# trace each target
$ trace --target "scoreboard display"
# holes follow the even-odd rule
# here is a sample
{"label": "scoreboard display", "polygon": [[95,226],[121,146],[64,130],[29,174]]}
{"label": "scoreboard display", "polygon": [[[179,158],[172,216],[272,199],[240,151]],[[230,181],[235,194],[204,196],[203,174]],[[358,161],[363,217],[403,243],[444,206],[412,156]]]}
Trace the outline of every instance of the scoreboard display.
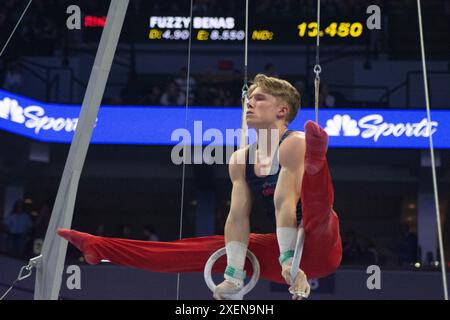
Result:
{"label": "scoreboard display", "polygon": [[[365,28],[363,21],[340,20],[334,19],[327,20],[321,22],[320,31],[316,22],[303,19],[293,20],[286,20],[274,18],[263,18],[250,24],[248,32],[249,42],[269,42],[291,44],[306,42],[314,42],[318,34],[322,38],[335,39],[340,41],[359,42],[363,42],[367,37],[369,30]],[[193,17],[192,26],[192,41],[199,43],[215,42],[218,43],[233,43],[240,42],[245,40],[245,21],[229,16],[221,17]],[[180,16],[150,16],[148,23],[148,32],[146,40],[150,41],[165,42],[174,42],[185,41],[189,39],[191,24],[190,17]]]}

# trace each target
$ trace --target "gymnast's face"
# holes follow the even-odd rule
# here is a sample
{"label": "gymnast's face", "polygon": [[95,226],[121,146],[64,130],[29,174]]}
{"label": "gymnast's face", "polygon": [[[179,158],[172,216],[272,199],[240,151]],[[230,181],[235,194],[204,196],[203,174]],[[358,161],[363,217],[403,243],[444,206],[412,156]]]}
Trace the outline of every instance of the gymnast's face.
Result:
{"label": "gymnast's face", "polygon": [[278,121],[284,121],[288,108],[284,102],[279,98],[265,92],[260,87],[256,87],[249,95],[247,108],[246,119],[248,127],[256,129],[271,128],[275,126]]}

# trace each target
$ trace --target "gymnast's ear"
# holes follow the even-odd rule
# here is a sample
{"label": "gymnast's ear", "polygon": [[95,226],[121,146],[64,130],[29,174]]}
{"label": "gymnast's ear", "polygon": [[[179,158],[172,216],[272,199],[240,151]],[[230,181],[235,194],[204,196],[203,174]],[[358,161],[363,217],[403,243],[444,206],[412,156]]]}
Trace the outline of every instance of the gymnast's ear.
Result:
{"label": "gymnast's ear", "polygon": [[280,101],[279,106],[278,115],[280,118],[284,118],[287,122],[287,120],[289,113],[289,107],[287,103],[283,101]]}

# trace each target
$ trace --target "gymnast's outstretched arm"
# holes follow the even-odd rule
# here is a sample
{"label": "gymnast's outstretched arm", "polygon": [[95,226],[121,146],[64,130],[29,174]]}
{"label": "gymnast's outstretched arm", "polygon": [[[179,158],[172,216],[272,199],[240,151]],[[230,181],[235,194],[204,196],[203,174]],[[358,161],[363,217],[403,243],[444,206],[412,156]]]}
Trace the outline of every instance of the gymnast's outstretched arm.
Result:
{"label": "gymnast's outstretched arm", "polygon": [[215,299],[219,300],[224,299],[224,295],[234,294],[243,288],[244,283],[245,273],[245,264],[250,232],[250,214],[252,203],[252,198],[250,190],[245,178],[245,164],[246,154],[248,147],[237,150],[233,153],[230,159],[229,168],[229,173],[232,184],[232,189],[230,210],[225,225],[225,244],[227,260],[227,264],[224,275],[225,280],[216,287],[213,295]]}
{"label": "gymnast's outstretched arm", "polygon": [[297,220],[296,211],[301,193],[301,189],[304,171],[305,145],[305,137],[303,133],[299,132],[294,132],[282,144],[279,151],[279,156],[281,168],[275,191],[274,202],[276,217],[276,229],[280,253],[280,257],[279,261],[282,269],[281,273],[287,284],[291,285],[290,291],[295,292],[301,292],[302,296],[294,294],[292,299],[297,300],[309,295],[310,288],[305,273],[299,268],[295,279],[291,279],[291,270],[297,235]]}

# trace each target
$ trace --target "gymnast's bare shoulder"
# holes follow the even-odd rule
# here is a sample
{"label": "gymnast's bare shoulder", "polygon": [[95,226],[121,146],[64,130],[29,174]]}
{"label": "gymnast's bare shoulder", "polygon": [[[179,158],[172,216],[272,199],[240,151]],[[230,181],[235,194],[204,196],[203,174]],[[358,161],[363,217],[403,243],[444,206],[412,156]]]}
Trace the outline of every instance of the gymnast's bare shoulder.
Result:
{"label": "gymnast's bare shoulder", "polygon": [[284,140],[280,147],[279,155],[280,163],[282,167],[297,167],[303,164],[306,148],[305,132],[300,131],[294,131]]}
{"label": "gymnast's bare shoulder", "polygon": [[246,148],[242,148],[235,151],[231,156],[229,162],[229,174],[232,181],[232,182],[238,180],[245,180],[245,174],[246,154],[249,147],[249,146],[244,147]]}

